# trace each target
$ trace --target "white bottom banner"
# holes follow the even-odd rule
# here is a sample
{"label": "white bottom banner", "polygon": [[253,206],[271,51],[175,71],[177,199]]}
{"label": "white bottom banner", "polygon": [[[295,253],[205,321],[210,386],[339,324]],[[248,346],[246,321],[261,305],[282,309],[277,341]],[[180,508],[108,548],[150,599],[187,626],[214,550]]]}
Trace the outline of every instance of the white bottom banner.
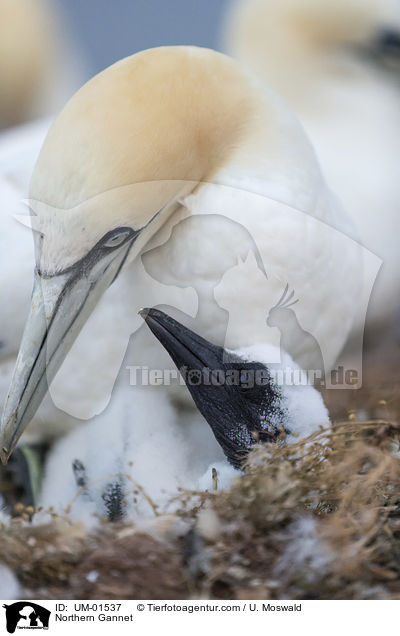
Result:
{"label": "white bottom banner", "polygon": [[203,633],[208,629],[214,634],[228,630],[230,634],[242,636],[245,630],[261,629],[264,634],[276,629],[280,635],[291,633],[313,635],[337,635],[338,631],[348,635],[351,630],[364,636],[377,633],[396,624],[400,607],[397,601],[214,601],[97,601],[74,600],[56,601],[39,601],[24,600],[2,602],[1,634],[18,634],[19,630],[47,631],[54,634],[63,633],[108,634],[113,633],[128,634],[144,634],[150,629],[161,633],[171,629],[176,636]]}

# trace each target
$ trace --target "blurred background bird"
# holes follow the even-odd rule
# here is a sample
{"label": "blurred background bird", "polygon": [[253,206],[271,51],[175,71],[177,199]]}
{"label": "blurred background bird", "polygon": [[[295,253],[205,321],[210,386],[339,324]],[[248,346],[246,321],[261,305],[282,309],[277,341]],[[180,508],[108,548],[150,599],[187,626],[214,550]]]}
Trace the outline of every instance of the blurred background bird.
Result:
{"label": "blurred background bird", "polygon": [[82,82],[84,75],[82,57],[65,21],[56,5],[49,0],[0,0],[0,129],[19,124],[52,113],[61,107]]}
{"label": "blurred background bird", "polygon": [[[341,199],[356,224],[362,244],[382,259],[383,264],[371,297],[368,320],[374,329],[393,323],[398,314],[400,286],[400,254],[397,246],[400,229],[400,4],[395,0],[342,0],[332,3],[321,0],[236,0],[230,4],[223,30],[224,48],[277,90],[290,104],[310,135],[328,182]],[[362,330],[363,324],[359,321],[357,328]]]}

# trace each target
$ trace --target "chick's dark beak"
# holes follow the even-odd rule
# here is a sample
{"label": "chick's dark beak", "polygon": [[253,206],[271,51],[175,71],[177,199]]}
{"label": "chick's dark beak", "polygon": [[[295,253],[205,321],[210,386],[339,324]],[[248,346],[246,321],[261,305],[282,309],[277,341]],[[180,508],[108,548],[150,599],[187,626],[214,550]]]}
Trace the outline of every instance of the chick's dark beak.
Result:
{"label": "chick's dark beak", "polygon": [[224,355],[224,349],[209,342],[174,319],[163,312],[156,309],[142,309],[139,313],[145,320],[149,328],[167,351],[182,374],[184,374],[186,368],[191,371],[201,371],[205,369],[219,369],[223,363]]}
{"label": "chick's dark beak", "polygon": [[[258,441],[272,441],[277,435],[261,427],[259,416],[271,384],[266,367],[256,362],[246,363],[221,347],[214,345],[161,311],[154,309],[144,309],[139,312],[153,333],[167,351],[181,373],[197,407],[210,426],[217,440],[230,463],[236,468],[241,468],[251,446]],[[249,372],[254,375],[257,370],[266,372],[266,385],[250,387],[250,396],[244,397],[244,388],[241,383],[241,378],[247,377]]]}

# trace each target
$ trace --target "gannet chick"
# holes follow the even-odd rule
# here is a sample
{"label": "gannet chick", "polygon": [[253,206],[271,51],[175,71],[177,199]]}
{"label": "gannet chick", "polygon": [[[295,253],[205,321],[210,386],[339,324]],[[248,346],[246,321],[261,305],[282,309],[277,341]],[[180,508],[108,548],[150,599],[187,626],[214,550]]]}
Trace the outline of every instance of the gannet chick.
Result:
{"label": "gannet chick", "polygon": [[[134,317],[151,287],[157,297],[162,285],[143,276],[138,257],[142,251],[168,239],[175,224],[193,214],[217,214],[243,225],[254,239],[271,283],[264,297],[253,297],[250,304],[254,316],[274,305],[285,280],[297,290],[301,323],[314,325],[327,369],[332,365],[348,335],[356,311],[354,298],[359,288],[359,253],[341,239],[350,226],[340,204],[326,186],[311,147],[298,123],[281,99],[229,58],[213,51],[191,47],[163,47],[139,53],[115,64],[88,82],[68,103],[50,129],[32,176],[30,195],[36,243],[36,267],[31,309],[3,416],[0,453],[5,462],[35,412],[78,334],[109,285],[123,281],[123,290],[112,303],[120,308],[120,322],[109,326],[117,335],[129,326],[134,331]],[[260,327],[249,329],[244,323],[237,327],[230,347],[237,348],[253,342],[265,342],[265,317]],[[214,262],[220,278],[220,260],[231,246],[216,232],[204,245],[204,258]],[[227,300],[240,305],[242,296],[253,282],[249,277],[241,290],[236,284],[226,290]],[[169,304],[181,309],[179,290],[165,287]],[[212,323],[205,313],[197,328],[200,333]],[[79,368],[84,370],[89,348],[80,351]],[[200,267],[191,273],[194,278],[211,275]],[[86,394],[91,395],[97,380],[91,377]],[[108,361],[103,358],[100,372],[107,373]],[[188,256],[187,249],[182,248],[182,263]],[[65,383],[74,381],[73,371]]]}
{"label": "gannet chick", "polygon": [[65,32],[65,23],[61,26],[58,14],[51,2],[44,0],[0,0],[0,83],[1,89],[0,112],[0,128],[16,125],[51,113],[62,105],[80,84],[80,63],[72,41],[66,41]]}
{"label": "gannet chick", "polygon": [[154,309],[142,309],[141,314],[151,330],[168,352],[183,376],[187,386],[198,409],[208,422],[229,463],[236,468],[241,468],[251,446],[259,442],[274,442],[283,434],[289,442],[308,435],[329,422],[329,416],[320,394],[308,383],[305,375],[289,356],[284,363],[271,364],[270,346],[261,343],[233,351],[226,350],[209,342],[161,311]]}
{"label": "gannet chick", "polygon": [[[368,320],[373,328],[394,320],[399,303],[400,281],[400,260],[398,246],[400,227],[399,203],[400,89],[398,78],[400,65],[400,5],[392,0],[342,0],[332,3],[321,0],[239,0],[232,3],[224,28],[225,49],[282,94],[299,117],[314,144],[328,183],[340,197],[356,224],[362,244],[382,259],[383,264],[374,287],[368,311]],[[356,329],[363,329],[363,324],[358,320]]]}
{"label": "gannet chick", "polygon": [[[119,393],[103,413],[89,422],[80,426],[53,445],[46,463],[42,491],[39,502],[44,514],[51,508],[55,512],[83,522],[89,526],[96,525],[101,518],[115,521],[123,519],[138,520],[175,512],[181,505],[177,498],[180,489],[191,491],[213,489],[211,464],[222,469],[220,487],[227,486],[238,472],[228,466],[224,457],[205,421],[189,413],[179,418],[162,387],[137,388],[126,385],[115,390]],[[43,515],[37,515],[37,521],[43,520]]]}
{"label": "gannet chick", "polygon": [[[210,491],[227,488],[240,473],[249,450],[256,442],[293,441],[310,434],[330,421],[320,394],[311,386],[294,384],[301,378],[300,368],[287,357],[284,365],[270,365],[270,347],[262,344],[233,351],[228,351],[207,341],[163,312],[151,308],[140,312],[151,330],[168,352],[181,372],[192,397],[201,415],[185,412],[178,416],[162,387],[117,387],[118,396],[104,413],[56,443],[50,453],[46,468],[40,504],[44,511],[51,509],[93,526],[103,517],[111,521],[127,519],[136,521],[159,514],[173,513],[183,505],[178,496],[181,489],[189,491]],[[193,505],[199,502],[194,497]]]}

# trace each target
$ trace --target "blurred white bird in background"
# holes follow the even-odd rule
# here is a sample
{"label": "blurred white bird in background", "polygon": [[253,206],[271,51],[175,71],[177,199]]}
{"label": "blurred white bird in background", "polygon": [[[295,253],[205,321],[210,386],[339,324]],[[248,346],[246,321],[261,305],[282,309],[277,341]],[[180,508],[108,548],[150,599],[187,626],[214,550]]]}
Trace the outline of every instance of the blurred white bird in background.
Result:
{"label": "blurred white bird in background", "polygon": [[0,0],[0,129],[51,114],[60,108],[82,83],[83,77],[83,68],[82,57],[66,26],[65,19],[51,0]]}
{"label": "blurred white bird in background", "polygon": [[393,321],[399,306],[400,280],[400,253],[398,247],[400,227],[400,3],[396,0],[338,0],[334,2],[323,0],[235,0],[229,10],[224,28],[224,48],[282,94],[287,100],[305,127],[315,147],[328,183],[338,195],[356,223],[362,244],[382,259],[383,265],[373,292],[367,318],[374,327]]}

